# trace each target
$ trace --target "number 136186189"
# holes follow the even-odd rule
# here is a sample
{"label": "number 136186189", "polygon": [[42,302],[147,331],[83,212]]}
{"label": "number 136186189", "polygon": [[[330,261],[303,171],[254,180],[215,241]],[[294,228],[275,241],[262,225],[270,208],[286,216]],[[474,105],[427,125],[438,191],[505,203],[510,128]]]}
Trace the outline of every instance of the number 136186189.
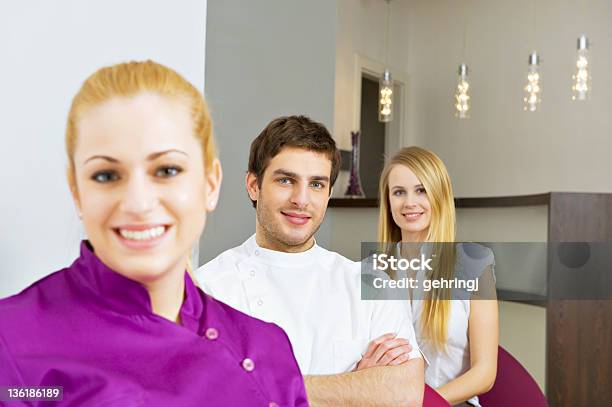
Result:
{"label": "number 136186189", "polygon": [[19,400],[36,401],[61,401],[63,398],[63,390],[61,386],[0,386],[0,401],[15,401]]}

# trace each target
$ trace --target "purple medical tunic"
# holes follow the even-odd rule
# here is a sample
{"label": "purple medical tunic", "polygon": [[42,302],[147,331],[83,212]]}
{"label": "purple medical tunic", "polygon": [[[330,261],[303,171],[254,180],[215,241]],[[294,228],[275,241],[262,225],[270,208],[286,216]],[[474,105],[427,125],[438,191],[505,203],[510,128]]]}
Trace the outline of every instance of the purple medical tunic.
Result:
{"label": "purple medical tunic", "polygon": [[63,400],[59,405],[90,406],[308,406],[304,384],[288,338],[280,328],[248,316],[208,296],[195,286],[186,272],[185,277],[185,299],[180,311],[181,326],[152,313],[149,296],[143,286],[116,273],[104,265],[92,251],[88,243],[82,242],[80,256],[70,267],[51,274],[16,295],[0,301],[0,386],[63,386]]}

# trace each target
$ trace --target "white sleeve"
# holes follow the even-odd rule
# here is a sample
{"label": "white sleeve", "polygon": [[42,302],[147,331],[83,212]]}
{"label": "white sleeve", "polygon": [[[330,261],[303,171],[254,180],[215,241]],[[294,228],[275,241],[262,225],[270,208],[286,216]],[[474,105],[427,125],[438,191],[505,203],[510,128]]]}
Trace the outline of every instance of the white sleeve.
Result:
{"label": "white sleeve", "polygon": [[393,300],[381,300],[377,301],[367,301],[371,307],[370,334],[370,341],[387,333],[396,333],[398,338],[403,338],[408,340],[413,348],[409,355],[411,359],[421,357],[421,353],[416,338],[412,321],[412,315],[409,301]]}
{"label": "white sleeve", "polygon": [[220,261],[219,257],[218,257],[211,260],[197,269],[195,273],[195,277],[197,281],[200,288],[206,293],[216,298],[218,294],[215,289],[215,280],[219,278],[219,275],[222,269],[220,266]]}

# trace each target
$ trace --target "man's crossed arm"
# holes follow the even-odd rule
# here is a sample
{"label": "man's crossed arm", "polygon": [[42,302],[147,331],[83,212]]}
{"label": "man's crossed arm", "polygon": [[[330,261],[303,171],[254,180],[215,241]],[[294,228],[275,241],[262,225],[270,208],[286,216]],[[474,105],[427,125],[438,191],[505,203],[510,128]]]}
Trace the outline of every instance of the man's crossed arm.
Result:
{"label": "man's crossed arm", "polygon": [[396,338],[394,334],[386,334],[371,342],[362,358],[354,371],[332,375],[321,375],[305,376],[305,382],[310,405],[315,407],[334,406],[368,407],[373,406],[421,406],[424,387],[424,366],[422,358],[408,359],[408,353],[413,349],[407,340],[400,338]]}

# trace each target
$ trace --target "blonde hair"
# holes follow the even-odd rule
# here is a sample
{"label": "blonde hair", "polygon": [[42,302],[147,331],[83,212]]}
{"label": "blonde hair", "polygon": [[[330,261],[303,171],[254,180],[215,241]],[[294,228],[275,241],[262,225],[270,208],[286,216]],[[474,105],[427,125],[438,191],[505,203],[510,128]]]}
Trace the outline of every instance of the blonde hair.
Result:
{"label": "blonde hair", "polygon": [[76,187],[75,177],[74,154],[78,138],[77,125],[84,113],[90,109],[116,97],[130,97],[145,92],[151,92],[188,103],[193,121],[194,136],[200,140],[204,156],[205,169],[209,171],[216,156],[216,151],[212,129],[212,121],[204,97],[193,85],[172,69],[150,60],[139,62],[133,61],[101,68],[87,78],[73,99],[68,115],[65,139],[68,162],[68,177],[71,187]]}
{"label": "blonde hair", "polygon": [[[416,146],[402,148],[389,161],[385,166],[380,177],[379,188],[380,203],[379,212],[378,238],[381,243],[386,244],[400,242],[402,238],[400,229],[393,219],[389,199],[389,176],[392,169],[398,165],[403,165],[409,168],[417,177],[425,189],[431,208],[431,220],[425,241],[434,243],[455,242],[456,222],[454,199],[449,174],[443,162],[432,152]],[[421,320],[423,330],[437,348],[443,348],[446,342],[447,336],[448,321],[450,317],[450,303],[451,293],[448,288],[431,290],[424,302]],[[456,254],[453,244],[433,245],[433,251],[436,255],[433,262],[434,266],[430,278],[434,279],[443,278],[453,278]]]}
{"label": "blonde hair", "polygon": [[[82,116],[90,109],[116,97],[132,97],[144,92],[150,92],[181,101],[188,104],[193,123],[194,136],[201,142],[205,166],[204,171],[210,171],[216,155],[212,120],[205,100],[201,92],[174,70],[153,61],[152,60],[127,62],[101,68],[87,78],[73,99],[68,115],[65,140],[68,163],[67,175],[70,186],[76,192],[76,183],[74,157],[78,136],[77,125]],[[191,262],[188,258],[186,269],[193,278]]]}

